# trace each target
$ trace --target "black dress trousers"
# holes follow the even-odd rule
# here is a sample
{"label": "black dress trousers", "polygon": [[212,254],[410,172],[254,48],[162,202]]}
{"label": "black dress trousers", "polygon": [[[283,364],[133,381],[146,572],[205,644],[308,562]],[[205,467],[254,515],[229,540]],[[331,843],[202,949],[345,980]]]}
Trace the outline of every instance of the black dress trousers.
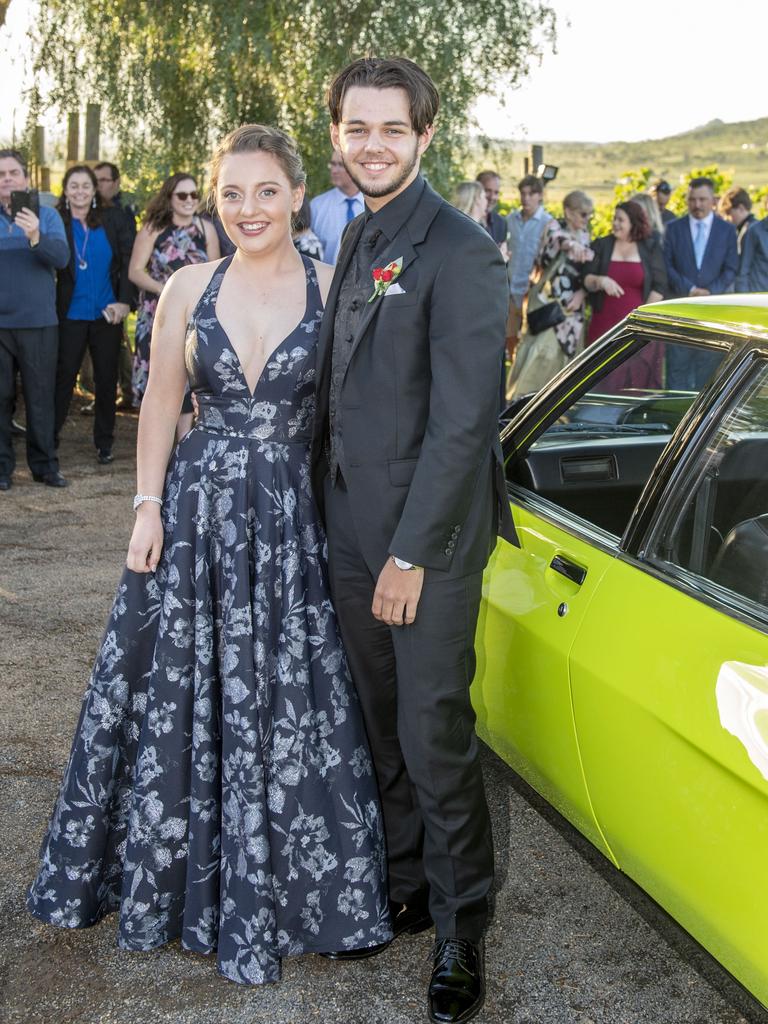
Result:
{"label": "black dress trousers", "polygon": [[480,941],[487,923],[489,894],[494,870],[490,821],[483,785],[469,689],[475,670],[474,640],[481,595],[482,573],[424,583],[414,624],[392,628],[374,618],[371,609],[376,582],[362,556],[342,476],[333,487],[328,476],[324,489],[331,590],[354,683],[361,701],[381,795],[386,830],[390,898],[407,903],[418,893],[429,890],[429,903],[438,938],[457,937]]}
{"label": "black dress trousers", "polygon": [[95,394],[94,413],[94,444],[98,450],[112,449],[116,414],[116,392],[119,369],[119,357],[123,328],[121,324],[110,324],[101,317],[95,320],[76,320],[64,319],[60,325],[58,368],[56,378],[56,414],[55,431],[58,436],[67,417],[76,380],[86,349],[90,352],[92,362]]}
{"label": "black dress trousers", "polygon": [[35,474],[44,475],[58,471],[59,466],[54,447],[54,397],[57,361],[58,326],[33,328],[0,328],[0,476],[10,477],[14,470],[15,458],[12,442],[11,426],[16,394],[16,366],[20,373],[26,413],[26,437],[27,459],[30,470]]}

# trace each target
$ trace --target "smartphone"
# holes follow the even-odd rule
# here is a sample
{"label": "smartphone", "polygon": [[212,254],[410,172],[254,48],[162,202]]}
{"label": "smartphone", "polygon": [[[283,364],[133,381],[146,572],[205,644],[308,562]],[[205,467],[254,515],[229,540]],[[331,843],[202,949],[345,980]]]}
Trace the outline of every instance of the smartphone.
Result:
{"label": "smartphone", "polygon": [[37,190],[17,190],[11,192],[11,216],[13,220],[24,207],[30,210],[37,216],[39,216],[40,207],[39,200],[39,194]]}

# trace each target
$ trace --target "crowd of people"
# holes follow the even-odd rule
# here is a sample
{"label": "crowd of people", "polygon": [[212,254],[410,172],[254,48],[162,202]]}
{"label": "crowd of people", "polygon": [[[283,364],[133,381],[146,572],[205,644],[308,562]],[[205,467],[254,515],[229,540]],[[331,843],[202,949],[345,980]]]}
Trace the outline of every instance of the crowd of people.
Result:
{"label": "crowd of people", "polygon": [[[500,248],[508,266],[509,301],[506,399],[538,389],[583,348],[598,339],[640,304],[664,299],[728,293],[768,291],[768,218],[759,221],[752,211],[752,201],[746,189],[734,186],[718,197],[710,177],[694,177],[688,184],[686,214],[678,218],[667,208],[672,190],[667,180],[658,179],[647,193],[639,193],[615,206],[611,234],[592,239],[588,228],[595,208],[591,199],[578,189],[563,198],[562,218],[555,218],[543,207],[543,183],[533,175],[526,175],[518,182],[519,204],[505,219],[496,211],[502,180],[497,172],[485,169],[474,182],[462,182],[455,191],[453,204],[483,225]],[[609,382],[617,386],[698,388],[708,370],[704,355],[693,353],[671,354],[666,364],[649,348],[648,366],[635,366],[632,379]],[[539,313],[543,304],[549,306],[548,323]]]}
{"label": "crowd of people", "polygon": [[[724,292],[758,276],[764,264],[763,231],[740,190],[723,197],[717,217],[712,181],[691,180],[686,217],[664,218],[665,183],[616,207],[609,236],[590,239],[591,199],[581,190],[567,194],[561,220],[545,212],[542,182],[528,174],[519,182],[520,204],[506,219],[497,212],[500,177],[490,170],[459,186],[451,206],[429,186],[419,167],[434,135],[440,95],[425,70],[407,59],[366,57],[340,70],[329,90],[331,188],[307,203],[302,159],[293,140],[277,127],[243,124],[220,142],[211,162],[211,211],[204,214],[197,180],[186,171],[170,175],[147,206],[139,232],[114,164],[69,167],[56,210],[35,206],[22,154],[0,149],[0,431],[0,489],[8,491],[14,470],[12,432],[17,375],[25,395],[28,462],[36,482],[65,487],[56,456],[77,374],[88,351],[94,382],[94,443],[99,464],[111,462],[119,381],[124,401],[140,403],[134,524],[125,567],[85,696],[68,763],[26,901],[31,914],[53,926],[82,929],[117,911],[120,946],[146,952],[179,938],[187,950],[216,954],[219,972],[242,985],[278,981],[283,957],[315,952],[334,962],[374,957],[393,941],[434,928],[427,1010],[432,1024],[464,1024],[479,1012],[485,996],[484,945],[494,873],[493,841],[470,699],[483,572],[498,536],[520,547],[508,500],[498,426],[500,379],[506,346],[513,392],[556,370],[643,300]],[[685,363],[663,365],[653,354],[625,386],[695,386],[702,371],[695,352]],[[135,348],[126,396],[126,316],[137,309]]]}
{"label": "crowd of people", "polygon": [[[121,193],[119,167],[110,162],[68,168],[56,208],[25,209],[11,216],[11,192],[29,189],[26,161],[17,150],[0,150],[0,216],[8,227],[0,246],[7,299],[0,307],[0,490],[10,489],[15,462],[11,437],[24,432],[13,419],[19,377],[25,398],[27,459],[35,480],[56,487],[67,486],[58,463],[58,448],[77,378],[96,396],[82,411],[94,414],[93,440],[99,464],[112,462],[116,409],[138,411],[147,384],[153,323],[158,300],[170,276],[182,266],[216,260],[234,251],[217,215],[206,212],[195,177],[183,171],[170,176],[148,203],[137,234],[137,212]],[[688,213],[678,219],[668,208],[672,187],[663,179],[615,208],[611,235],[590,239],[593,202],[581,189],[566,194],[559,219],[545,210],[543,182],[531,174],[518,181],[519,203],[506,218],[497,211],[502,179],[495,170],[484,170],[473,180],[458,184],[452,204],[486,229],[507,262],[508,298],[506,399],[538,389],[582,349],[604,333],[640,303],[671,297],[768,290],[768,221],[756,218],[748,191],[734,186],[718,198],[710,178],[693,178],[687,192]],[[297,250],[333,265],[345,227],[364,211],[364,197],[335,151],[328,161],[331,188],[303,202],[291,229]],[[639,386],[694,387],[705,367],[651,366]],[[560,306],[553,323],[534,331],[525,310],[553,302]],[[179,438],[192,426],[192,395],[186,394],[177,429]],[[130,348],[124,321],[132,309],[137,312],[134,346]]]}

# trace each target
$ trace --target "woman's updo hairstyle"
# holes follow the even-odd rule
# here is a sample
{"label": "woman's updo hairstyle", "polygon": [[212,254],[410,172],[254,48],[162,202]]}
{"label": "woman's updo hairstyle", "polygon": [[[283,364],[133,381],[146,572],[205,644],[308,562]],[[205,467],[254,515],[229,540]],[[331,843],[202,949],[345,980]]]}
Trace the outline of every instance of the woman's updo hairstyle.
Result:
{"label": "woman's updo hairstyle", "polygon": [[215,200],[219,177],[223,160],[228,155],[260,151],[270,154],[278,161],[293,189],[297,188],[305,183],[306,177],[301,158],[294,140],[284,132],[277,128],[255,124],[245,124],[229,133],[220,143],[216,149],[211,160],[208,205],[211,210],[215,208]]}

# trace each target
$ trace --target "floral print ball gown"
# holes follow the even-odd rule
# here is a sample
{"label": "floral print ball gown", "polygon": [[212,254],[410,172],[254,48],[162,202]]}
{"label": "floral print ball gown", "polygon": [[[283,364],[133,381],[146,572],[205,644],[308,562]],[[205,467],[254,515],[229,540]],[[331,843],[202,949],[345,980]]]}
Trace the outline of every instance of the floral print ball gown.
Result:
{"label": "floral print ball gown", "polygon": [[186,346],[187,374],[200,406],[198,425],[179,443],[169,466],[163,499],[164,549],[156,574],[124,573],[86,694],[69,762],[41,853],[41,866],[27,898],[33,915],[68,929],[92,925],[113,910],[119,913],[118,945],[126,949],[147,951],[179,937],[187,950],[216,953],[220,972],[236,982],[259,983],[278,979],[283,955],[371,946],[390,938],[382,819],[359,706],[350,680],[326,583],[325,542],[310,487],[309,447],[315,403],[313,367],[322,303],[313,264],[304,256],[308,300],[302,322],[278,345],[251,394],[236,353],[216,317],[216,298],[231,257],[220,262],[190,321]]}

